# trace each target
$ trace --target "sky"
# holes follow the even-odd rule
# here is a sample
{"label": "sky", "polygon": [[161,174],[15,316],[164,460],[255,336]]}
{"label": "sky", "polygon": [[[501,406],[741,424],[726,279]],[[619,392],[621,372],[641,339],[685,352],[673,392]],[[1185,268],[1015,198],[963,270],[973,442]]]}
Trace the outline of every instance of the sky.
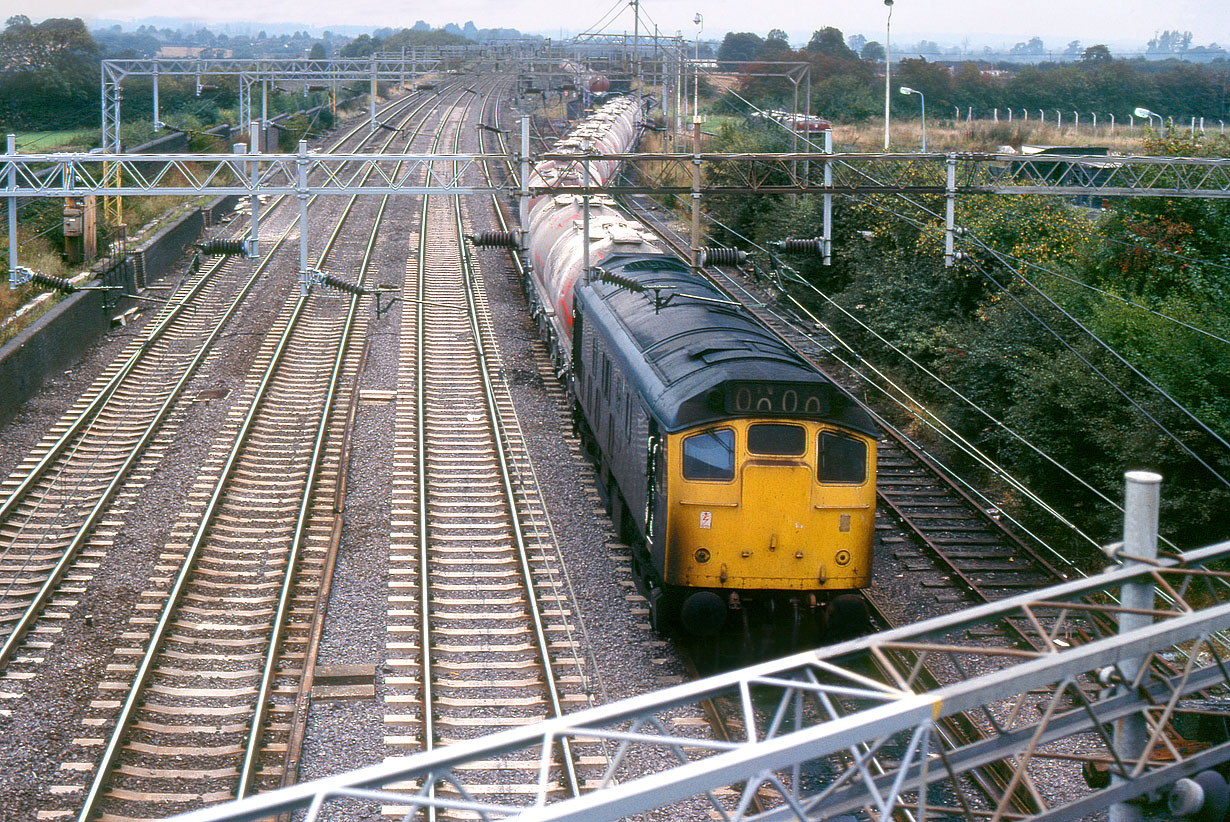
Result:
{"label": "sky", "polygon": [[[902,43],[932,38],[944,45],[959,44],[967,37],[972,44],[998,46],[1040,36],[1049,48],[1063,48],[1070,40],[1141,48],[1154,33],[1167,29],[1193,31],[1193,46],[1216,42],[1230,47],[1230,0],[1028,0],[1021,2],[978,0],[895,0],[892,17],[892,40]],[[599,0],[582,4],[569,0],[451,0],[446,3],[409,3],[384,0],[348,0],[344,5],[324,0],[213,0],[191,6],[191,18],[207,25],[226,22],[285,23],[323,28],[342,25],[411,26],[420,18],[435,26],[472,20],[480,27],[510,27],[547,34],[574,33],[596,23],[607,11],[628,0]],[[887,9],[880,0],[687,0],[643,0],[642,15],[667,33],[681,32],[689,39],[695,36],[694,14],[703,14],[703,37],[719,38],[727,31],[753,31],[763,36],[771,28],[783,28],[797,46],[803,44],[813,30],[825,26],[883,41]],[[110,0],[104,5],[95,0],[6,0],[7,14],[24,13],[36,21],[50,15],[128,21],[188,12],[188,7],[169,7],[164,0]],[[609,30],[631,30],[631,13],[626,11]]]}

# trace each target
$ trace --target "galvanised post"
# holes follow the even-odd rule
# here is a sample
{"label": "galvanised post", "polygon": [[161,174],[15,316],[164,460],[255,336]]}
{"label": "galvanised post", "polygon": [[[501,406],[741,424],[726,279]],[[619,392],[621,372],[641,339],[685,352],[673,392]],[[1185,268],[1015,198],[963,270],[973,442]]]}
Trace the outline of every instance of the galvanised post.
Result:
{"label": "galvanised post", "polygon": [[[161,129],[159,98],[159,73],[157,64],[155,62],[152,75],[153,113],[153,126],[155,133]],[[199,94],[199,79],[198,81],[198,96]]]}
{"label": "galvanised post", "polygon": [[523,252],[528,251],[528,233],[530,194],[529,190],[530,158],[529,154],[530,150],[530,120],[528,116],[523,116],[521,120],[520,176],[519,209],[520,226],[519,233],[519,246]]}
{"label": "galvanised post", "polygon": [[699,273],[700,265],[700,210],[701,188],[701,162],[700,153],[701,119],[700,115],[694,111],[693,116],[693,140],[694,152],[692,162],[691,219],[691,265],[693,273]]}
{"label": "galvanised post", "polygon": [[[830,192],[823,195],[823,233],[822,264],[826,266],[831,265],[832,215],[832,204],[833,196]],[[832,170],[831,163],[825,160],[823,169],[825,189],[832,186]],[[824,150],[826,154],[833,154],[833,136],[831,128],[824,134]]]}
{"label": "galvanised post", "polygon": [[583,198],[583,222],[582,227],[583,239],[582,243],[583,257],[583,277],[587,280],[590,274],[590,198],[588,190],[591,184],[589,160],[591,145],[588,138],[583,138],[582,143],[583,158],[582,163],[583,184],[585,191]]}
{"label": "galvanised post", "polygon": [[254,81],[252,77],[245,72],[239,79],[239,120],[240,124],[247,123],[253,128],[255,127],[251,115],[251,87]]}
{"label": "galvanised post", "polygon": [[946,157],[946,194],[945,217],[946,221],[945,236],[945,267],[951,267],[954,263],[955,207],[956,183],[956,154],[948,153]]}
{"label": "galvanised post", "polygon": [[[1126,569],[1156,562],[1161,475],[1144,471],[1130,471],[1125,474],[1124,529],[1122,559]],[[1155,588],[1153,578],[1144,576],[1122,584],[1120,599],[1119,634],[1124,635],[1150,627],[1154,620]],[[1138,760],[1144,752],[1150,734],[1142,712],[1136,712],[1115,722],[1114,745],[1117,756],[1126,763]],[[1119,694],[1128,695],[1134,693],[1134,684],[1141,671],[1143,660],[1137,657],[1125,659],[1119,665],[1124,678],[1117,687]],[[1109,807],[1109,822],[1140,822],[1143,818],[1143,809],[1138,803],[1117,803]],[[1131,781],[1130,777],[1121,776],[1112,770],[1112,784]],[[1131,777],[1143,772],[1143,763],[1137,763]]]}
{"label": "galvanised post", "polygon": [[377,85],[377,62],[374,55],[371,60],[371,73],[369,103],[369,133],[375,131],[376,127],[376,107]]}
{"label": "galvanised post", "polygon": [[[250,207],[250,228],[247,240],[247,251],[249,256],[253,258],[259,256],[259,212],[260,208],[258,191],[259,175],[259,160],[253,159],[249,165],[249,169],[252,191],[249,199]],[[260,136],[256,122],[250,123],[249,136],[250,143],[249,152],[254,155],[260,155]]]}
{"label": "galvanised post", "polygon": [[306,296],[309,291],[310,281],[308,255],[308,201],[309,197],[308,180],[308,163],[307,140],[299,140],[296,163],[297,175],[297,195],[299,202],[299,217],[300,239],[299,247],[300,277],[300,285],[301,295]]}
{"label": "galvanised post", "polygon": [[[16,168],[14,164],[10,164],[7,177],[7,188],[9,192],[7,200],[9,243],[9,286],[12,290],[17,287],[17,216],[18,200],[16,194]],[[6,154],[11,155],[16,155],[16,135],[10,133],[7,137]]]}

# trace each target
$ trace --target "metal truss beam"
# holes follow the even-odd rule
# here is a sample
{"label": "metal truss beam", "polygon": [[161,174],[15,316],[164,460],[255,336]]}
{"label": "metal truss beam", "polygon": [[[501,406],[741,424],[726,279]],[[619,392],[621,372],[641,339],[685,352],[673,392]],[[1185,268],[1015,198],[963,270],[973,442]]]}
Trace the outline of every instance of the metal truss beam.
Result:
{"label": "metal truss beam", "polygon": [[273,194],[342,195],[365,194],[425,194],[445,191],[457,194],[490,194],[507,188],[464,183],[470,169],[483,162],[503,162],[505,155],[387,154],[317,154],[307,152],[292,154],[182,154],[148,155],[63,154],[43,155],[0,155],[0,180],[12,171],[12,183],[3,189],[3,196],[32,197],[59,197],[106,193],[133,196],[182,196],[192,194]]}
{"label": "metal truss beam", "polygon": [[379,81],[395,81],[400,79],[412,65],[422,67],[425,62],[437,65],[445,60],[479,55],[478,49],[468,53],[464,48],[447,49],[418,47],[408,49],[404,55],[399,52],[379,52],[367,57],[326,59],[283,58],[160,58],[103,60],[102,65],[104,76],[118,82],[131,77],[150,76],[184,76],[219,77],[248,75],[267,80],[365,80],[370,78],[374,67]]}
{"label": "metal truss beam", "polygon": [[[546,153],[534,156],[531,161],[552,160],[576,173],[558,174],[559,183],[531,188],[532,193],[689,193],[694,163],[703,168],[701,191],[705,196],[754,193],[869,194],[1037,194],[1079,196],[1220,198],[1230,196],[1230,159],[1131,157],[1112,158],[1086,157],[1023,158],[1013,155],[824,154],[814,153],[708,153],[588,155]],[[305,158],[297,154],[139,154],[0,154],[0,181],[13,171],[13,182],[0,191],[0,196],[37,197],[100,194],[151,195],[284,193],[293,189],[294,170]],[[309,193],[340,194],[490,193],[504,188],[462,184],[463,173],[478,162],[503,163],[521,158],[502,154],[395,155],[361,154],[306,155],[310,173],[317,175]],[[612,160],[624,163],[626,176],[588,187],[578,185],[585,164]],[[433,169],[426,182],[410,183],[429,165]],[[361,172],[374,168],[373,180],[360,185]],[[55,169],[42,181],[33,172]],[[399,162],[405,164],[395,178],[390,170]],[[828,166],[833,182],[825,184],[824,166]],[[250,170],[255,163],[260,172],[254,178]]]}
{"label": "metal truss beam", "polygon": [[[1150,566],[1139,564],[936,619],[474,740],[177,817],[178,822],[257,820],[282,811],[310,808],[307,820],[373,805],[410,814],[425,806],[464,808],[497,820],[612,820],[685,801],[710,805],[728,820],[822,819],[860,810],[884,821],[904,806],[918,818],[1077,820],[1104,806],[1133,799],[1230,758],[1230,739],[1188,748],[1174,743],[1174,719],[1191,709],[1188,700],[1230,687],[1226,647],[1216,633],[1230,625],[1230,573],[1223,570],[1230,548],[1226,542]],[[461,787],[468,761],[536,758],[560,739],[606,741],[612,754],[603,785],[576,798],[558,796],[548,788],[553,777],[544,766],[537,795],[526,799],[468,796]],[[688,724],[675,726],[670,718],[720,699],[745,735],[734,742],[717,742]],[[1109,724],[1143,720],[1142,750],[1127,756],[1110,740]],[[1027,647],[989,641],[980,627],[1012,619],[1030,634]],[[1007,776],[1001,789],[975,795],[967,778],[973,769],[994,764]],[[977,718],[983,736],[969,741],[944,736],[943,722],[959,713]],[[1142,612],[1116,604],[1115,593],[1140,586],[1165,603]],[[1103,789],[1083,788],[1081,762],[1101,762],[1116,779]],[[1036,807],[1023,815],[1008,803],[1018,789],[1030,794]],[[660,762],[663,755],[676,758],[678,765],[638,773],[636,761]],[[922,669],[946,671],[945,684],[929,686]],[[752,812],[751,796],[758,794],[765,809]],[[1141,627],[1129,628],[1129,616],[1144,617]],[[733,789],[725,799],[712,792],[728,785]]]}
{"label": "metal truss beam", "polygon": [[[618,191],[622,193],[688,193],[693,167],[697,162],[703,167],[704,194],[780,193],[1025,194],[1113,197],[1180,197],[1217,198],[1230,196],[1230,159],[1127,156],[1123,157],[992,154],[909,154],[794,152],[771,153],[698,153],[629,154],[587,158],[622,161],[626,172],[623,180],[613,180],[591,191]],[[578,155],[546,153],[537,159],[553,160],[574,168],[573,174],[561,174],[551,191],[585,193],[570,181],[579,177],[584,158]],[[830,171],[831,183],[826,183],[825,168]]]}
{"label": "metal truss beam", "polygon": [[251,120],[251,89],[252,85],[290,81],[331,85],[356,80],[399,82],[438,70],[449,60],[463,59],[472,54],[466,47],[409,48],[405,53],[380,52],[363,58],[343,58],[322,60],[285,58],[155,58],[103,60],[101,67],[102,148],[109,153],[118,153],[122,150],[121,119],[122,83],[130,77],[152,77],[153,84],[155,129],[159,128],[158,81],[160,77],[196,77],[199,89],[202,78],[238,77],[240,87],[240,125],[246,128]]}

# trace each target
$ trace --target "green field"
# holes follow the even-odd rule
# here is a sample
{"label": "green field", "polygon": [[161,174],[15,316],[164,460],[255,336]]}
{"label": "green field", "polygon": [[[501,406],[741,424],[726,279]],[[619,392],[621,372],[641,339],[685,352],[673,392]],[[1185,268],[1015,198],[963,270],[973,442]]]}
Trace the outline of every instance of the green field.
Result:
{"label": "green field", "polygon": [[17,147],[20,152],[45,152],[69,150],[86,150],[96,145],[98,140],[98,132],[85,130],[71,130],[67,131],[50,131],[23,133],[17,134]]}

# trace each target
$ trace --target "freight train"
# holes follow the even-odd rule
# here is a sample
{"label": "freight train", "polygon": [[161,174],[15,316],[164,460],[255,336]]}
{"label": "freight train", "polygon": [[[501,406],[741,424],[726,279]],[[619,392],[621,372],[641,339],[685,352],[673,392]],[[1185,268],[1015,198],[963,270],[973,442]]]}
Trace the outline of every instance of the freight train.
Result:
{"label": "freight train", "polygon": [[[527,290],[536,320],[570,389],[578,432],[594,460],[614,524],[633,549],[633,564],[656,630],[666,633],[680,626],[693,635],[714,635],[734,614],[781,615],[837,634],[857,630],[867,618],[860,590],[871,582],[875,508],[876,434],[872,421],[857,402],[794,352],[747,311],[669,252],[655,235],[603,196],[590,197],[588,238],[584,232],[583,197],[571,194],[541,194],[531,201],[527,231]],[[555,145],[551,153],[625,153],[635,145],[644,111],[639,100],[623,96],[602,106]],[[529,185],[581,184],[584,173],[574,161],[547,159],[534,166]],[[591,161],[587,174],[598,184],[619,171],[612,161]],[[583,270],[588,242],[590,271]]]}

